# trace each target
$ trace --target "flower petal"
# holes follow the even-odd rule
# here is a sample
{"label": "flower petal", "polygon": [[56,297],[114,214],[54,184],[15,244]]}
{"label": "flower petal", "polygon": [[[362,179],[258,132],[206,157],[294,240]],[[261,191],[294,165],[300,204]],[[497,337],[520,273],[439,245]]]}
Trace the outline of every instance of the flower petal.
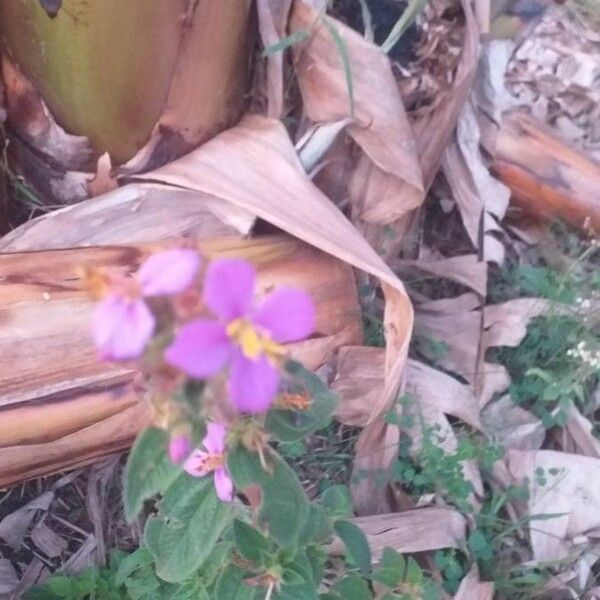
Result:
{"label": "flower petal", "polygon": [[225,502],[231,502],[233,499],[233,482],[225,468],[222,468],[215,470],[214,481],[216,492],[219,499]]}
{"label": "flower petal", "polygon": [[246,261],[234,259],[219,259],[212,262],[207,270],[204,282],[203,297],[206,304],[216,315],[228,321],[244,316],[249,312],[253,298],[256,274],[254,268]]}
{"label": "flower petal", "polygon": [[313,333],[315,325],[315,305],[310,295],[302,290],[286,287],[281,287],[268,295],[260,305],[253,318],[253,322],[269,331],[275,341],[282,343],[302,340]]}
{"label": "flower petal", "polygon": [[156,253],[147,258],[138,271],[138,277],[144,296],[170,295],[182,292],[192,284],[200,266],[200,256],[196,251],[189,249],[172,249]]}
{"label": "flower petal", "polygon": [[110,360],[125,360],[139,357],[153,334],[155,326],[154,317],[145,303],[142,299],[130,300],[115,294],[111,294],[98,304],[92,317],[92,333],[95,344],[99,349],[103,358]]}
{"label": "flower petal", "polygon": [[229,391],[233,404],[239,411],[244,412],[260,413],[268,410],[278,390],[280,375],[278,369],[272,365],[264,355],[255,360],[248,359],[237,349],[231,364],[229,379]]}
{"label": "flower petal", "polygon": [[227,428],[223,424],[215,422],[210,422],[207,426],[207,433],[202,442],[203,445],[210,454],[223,454],[225,449],[225,441],[227,434]]}
{"label": "flower petal", "polygon": [[195,477],[203,477],[210,473],[210,469],[205,468],[206,460],[209,455],[205,452],[196,448],[183,464],[183,469],[189,474]]}
{"label": "flower petal", "polygon": [[188,457],[192,449],[190,439],[185,435],[176,435],[170,439],[168,448],[170,460],[175,464],[180,464]]}
{"label": "flower petal", "polygon": [[177,334],[174,341],[165,351],[165,360],[170,364],[180,369],[190,376],[197,378],[205,378],[216,374],[225,366],[231,354],[232,346],[223,326],[215,321],[203,319],[198,319],[182,327]]}

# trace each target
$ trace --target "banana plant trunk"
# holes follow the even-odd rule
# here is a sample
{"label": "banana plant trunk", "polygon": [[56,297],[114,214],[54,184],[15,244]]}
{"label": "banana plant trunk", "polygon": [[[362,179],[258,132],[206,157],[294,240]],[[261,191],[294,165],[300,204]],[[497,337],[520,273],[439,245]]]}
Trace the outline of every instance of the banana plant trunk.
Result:
{"label": "banana plant trunk", "polygon": [[[12,151],[19,170],[37,189],[59,201],[73,201],[86,196],[81,191],[73,198],[74,175],[65,183],[64,173],[71,171],[95,171],[98,158],[105,153],[109,154],[112,166],[128,164],[129,170],[139,172],[166,162],[186,152],[235,122],[242,113],[250,62],[251,0],[52,0],[13,0],[0,3],[0,38],[2,45],[2,64],[9,132],[14,141]],[[43,177],[57,179],[53,185],[44,185]]]}

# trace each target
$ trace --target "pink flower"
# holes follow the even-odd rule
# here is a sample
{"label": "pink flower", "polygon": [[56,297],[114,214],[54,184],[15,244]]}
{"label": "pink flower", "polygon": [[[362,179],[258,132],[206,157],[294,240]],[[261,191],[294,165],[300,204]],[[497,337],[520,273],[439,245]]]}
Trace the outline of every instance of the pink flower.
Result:
{"label": "pink flower", "polygon": [[243,412],[264,412],[269,408],[278,390],[280,379],[279,366],[284,350],[281,344],[304,339],[314,331],[315,309],[311,297],[301,290],[285,287],[280,288],[269,294],[257,308],[253,304],[256,273],[250,264],[243,260],[221,259],[212,263],[207,270],[203,290],[204,303],[218,316],[219,320],[198,319],[182,327],[165,354],[166,361],[193,377],[202,379],[215,375],[229,364],[229,393],[236,408]]}
{"label": "pink flower", "polygon": [[214,483],[217,495],[222,501],[231,502],[233,498],[233,483],[227,469],[225,459],[225,442],[227,434],[227,429],[223,424],[210,422],[207,426],[207,433],[202,442],[204,449],[196,448],[182,466],[186,472],[195,477],[203,477],[214,471]]}
{"label": "pink flower", "polygon": [[104,359],[113,360],[125,360],[139,357],[154,332],[155,320],[143,297],[178,294],[191,285],[200,265],[200,257],[196,251],[185,249],[171,249],[154,254],[144,261],[135,278],[114,279],[111,292],[98,304],[92,318],[92,332],[94,341]]}

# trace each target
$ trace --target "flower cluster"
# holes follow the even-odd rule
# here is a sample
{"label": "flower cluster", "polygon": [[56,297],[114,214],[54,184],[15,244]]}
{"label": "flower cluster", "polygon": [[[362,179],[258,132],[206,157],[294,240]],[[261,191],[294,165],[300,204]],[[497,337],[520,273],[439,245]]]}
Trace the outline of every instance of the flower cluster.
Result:
{"label": "flower cluster", "polygon": [[[271,406],[279,390],[286,343],[300,341],[312,334],[315,321],[315,309],[311,297],[302,290],[286,287],[275,289],[259,303],[255,302],[256,272],[248,262],[236,259],[217,259],[208,265],[203,279],[201,313],[186,322],[172,322],[177,310],[172,310],[168,333],[172,339],[162,352],[162,365],[175,369],[194,380],[226,379],[227,401],[237,415],[265,413]],[[92,324],[93,340],[105,360],[132,360],[142,358],[145,350],[158,332],[158,320],[151,300],[156,297],[165,297],[173,301],[193,288],[202,266],[199,254],[190,249],[171,249],[149,256],[134,277],[112,276],[106,278],[107,293],[94,312]],[[224,501],[232,501],[233,485],[226,466],[228,424],[221,422],[221,410],[215,414],[203,414],[207,433],[198,449],[193,449],[186,427],[172,427],[168,452],[172,461],[179,464],[191,475],[201,477],[213,473],[218,497]]]}
{"label": "flower cluster", "polygon": [[575,347],[568,350],[567,352],[567,356],[581,360],[584,364],[594,370],[600,369],[600,349],[588,349],[586,341],[580,341]]}

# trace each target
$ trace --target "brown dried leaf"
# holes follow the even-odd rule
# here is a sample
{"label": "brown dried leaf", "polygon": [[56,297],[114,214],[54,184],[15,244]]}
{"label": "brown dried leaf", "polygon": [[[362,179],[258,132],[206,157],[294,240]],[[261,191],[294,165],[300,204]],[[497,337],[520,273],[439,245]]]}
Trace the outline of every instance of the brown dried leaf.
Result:
{"label": "brown dried leaf", "polygon": [[576,450],[580,453],[591,457],[600,458],[600,442],[593,432],[593,425],[589,419],[584,416],[573,403],[568,407],[567,414],[567,422],[565,427],[575,446]]}
{"label": "brown dried leaf", "polygon": [[432,274],[438,277],[455,281],[472,289],[484,298],[487,293],[487,265],[484,261],[480,261],[476,254],[457,256],[446,258],[423,258],[416,260],[403,260],[393,263],[394,270],[400,274],[408,273],[413,274],[420,271]]}
{"label": "brown dried leaf", "polygon": [[409,359],[407,373],[407,392],[421,403],[434,407],[442,413],[458,418],[476,429],[482,429],[477,400],[471,387],[463,384],[454,378],[423,363]]}
{"label": "brown dried leaf", "polygon": [[446,369],[459,374],[473,384],[476,379],[478,354],[478,349],[480,341],[482,320],[481,312],[477,310],[464,310],[460,300],[464,297],[460,297],[454,305],[451,300],[443,301],[444,312],[431,310],[432,303],[427,303],[425,311],[422,304],[418,309],[415,322],[415,332],[419,335],[445,344],[444,351],[436,361]]}
{"label": "brown dried leaf", "polygon": [[61,567],[61,572],[67,574],[74,574],[79,573],[87,567],[94,564],[94,555],[96,548],[96,540],[93,534],[89,534],[85,541],[80,547]]}
{"label": "brown dried leaf", "polygon": [[491,234],[498,228],[495,219],[501,220],[506,212],[510,196],[510,189],[491,176],[480,151],[480,130],[472,103],[468,102],[465,106],[458,122],[455,138],[445,152],[443,162],[444,174],[451,188],[456,201],[466,230],[472,243],[476,248],[480,248],[480,228],[485,233],[481,250],[485,261],[503,262],[504,253],[501,245]]}
{"label": "brown dried leaf", "polygon": [[[259,24],[259,29],[263,46],[267,48],[276,44],[284,36],[291,6],[292,0],[257,0],[257,8]],[[267,80],[268,116],[272,118],[279,118],[283,117],[284,93],[283,51],[269,54],[267,61]]]}
{"label": "brown dried leaf", "polygon": [[27,222],[0,239],[0,251],[9,252],[76,247],[80,246],[154,242],[162,240],[248,234],[255,220],[254,216],[243,209],[204,193],[165,188],[160,189],[140,184],[130,184],[104,195],[47,214]]}
{"label": "brown dried leaf", "polygon": [[492,403],[487,405],[482,413],[482,419],[487,433],[504,447],[519,450],[539,450],[546,436],[546,430],[541,421],[530,412],[516,405],[509,396],[505,395]]}
{"label": "brown dried leaf", "polygon": [[[446,548],[459,548],[466,535],[466,518],[457,511],[445,508],[423,508],[403,512],[360,517],[351,520],[359,526],[366,536],[371,547],[374,562],[378,562],[385,547],[390,547],[401,553],[414,553]],[[333,543],[332,552],[336,554],[342,553],[343,549],[339,543]]]}
{"label": "brown dried leaf", "polygon": [[11,593],[17,588],[19,581],[16,570],[9,559],[4,558],[0,558],[0,598],[8,598]]}
{"label": "brown dried leaf", "polygon": [[39,511],[47,511],[54,499],[54,491],[47,491],[42,494],[3,518],[0,522],[0,536],[9,546],[15,550],[19,548],[24,539],[33,520]]}
{"label": "brown dried leaf", "polygon": [[[371,347],[345,347],[340,350],[337,364],[336,375],[332,387],[339,395],[341,400],[335,414],[339,420],[348,425],[363,426],[367,421],[373,401],[381,392],[383,386],[384,354],[383,349]],[[479,416],[479,408],[474,393],[470,387],[461,383],[454,378],[423,363],[409,359],[407,363],[406,380],[406,391],[415,399],[419,406],[427,405],[441,412],[455,417],[477,429],[483,428]]]}
{"label": "brown dried leaf", "polygon": [[88,183],[88,189],[90,197],[98,196],[109,192],[117,188],[118,186],[116,178],[112,174],[112,164],[110,156],[108,152],[106,152],[98,159],[97,164],[95,177]]}
{"label": "brown dried leaf", "polygon": [[[300,0],[295,0],[289,28],[292,33],[300,31],[310,32],[309,40],[295,48],[295,67],[303,99],[304,109],[312,121],[319,123],[336,121],[353,115],[355,123],[348,125],[348,132],[362,148],[377,167],[422,191],[423,186],[412,129],[407,120],[388,57],[379,48],[345,25],[329,17],[319,17],[319,13]],[[352,96],[349,95],[349,83],[346,76],[341,52],[329,28],[335,28],[341,39],[350,64]],[[351,102],[354,106],[354,115],[351,114]]]}
{"label": "brown dried leaf", "polygon": [[31,540],[47,557],[52,558],[59,557],[68,547],[68,541],[55,532],[42,521],[40,521],[33,529],[31,533]]}
{"label": "brown dried leaf", "polygon": [[[418,154],[423,175],[425,192],[429,189],[437,173],[445,151],[449,144],[462,110],[472,86],[476,74],[479,51],[479,33],[470,0],[460,0],[465,16],[465,31],[460,35],[464,41],[452,87],[448,90],[438,90],[435,110],[418,118],[413,127],[414,133],[418,148]],[[403,184],[396,192],[405,202],[418,205],[425,199],[425,193],[420,193],[414,199],[415,189]],[[433,40],[434,48],[438,40]]]}
{"label": "brown dried leaf", "polygon": [[[530,530],[531,541],[535,560],[540,561],[555,561],[567,558],[576,550],[576,546],[584,542],[589,542],[600,537],[600,513],[597,508],[600,502],[600,459],[548,450],[525,452],[510,450],[506,456],[508,469],[515,483],[521,483],[528,478],[530,497],[527,504],[528,515],[558,515],[554,518],[547,518],[535,520]],[[538,473],[543,473],[545,481],[539,482]]]}

